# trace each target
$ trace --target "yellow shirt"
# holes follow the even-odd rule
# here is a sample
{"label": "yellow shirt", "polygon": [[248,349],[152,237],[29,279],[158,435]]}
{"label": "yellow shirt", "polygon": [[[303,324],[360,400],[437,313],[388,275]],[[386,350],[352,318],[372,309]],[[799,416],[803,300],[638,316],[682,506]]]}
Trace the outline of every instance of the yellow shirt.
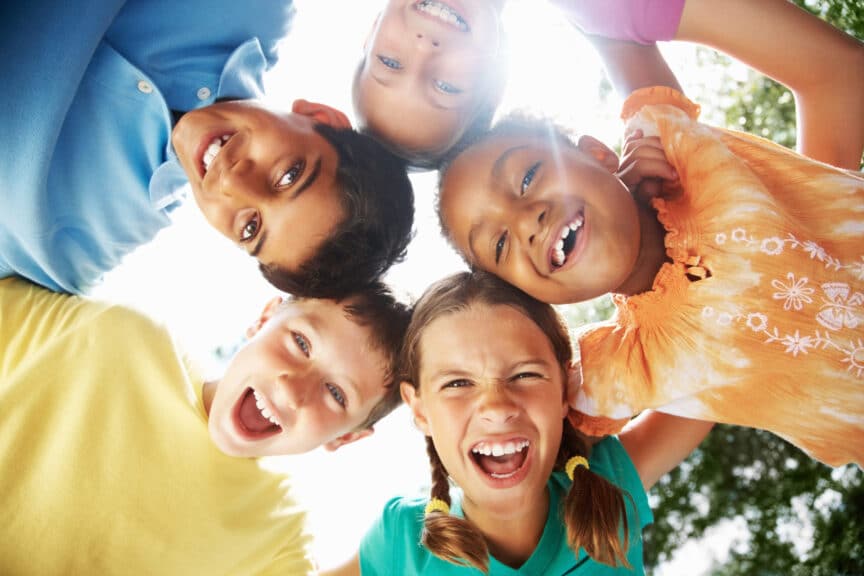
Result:
{"label": "yellow shirt", "polygon": [[617,316],[610,322],[589,327],[579,336],[584,384],[571,420],[590,434],[615,433],[629,416],[649,407],[696,418],[766,429],[790,441],[815,458],[829,464],[864,463],[864,299],[864,179],[860,173],[847,172],[803,157],[771,142],[747,134],[711,128],[697,122],[698,107],[674,90],[654,88],[638,91],[626,101],[623,115],[630,131],[641,128],[646,136],[660,136],[668,159],[680,175],[681,191],[677,196],[653,201],[666,232],[667,262],[658,273],[651,291],[631,297],[616,296]]}
{"label": "yellow shirt", "polygon": [[0,496],[0,575],[214,575],[303,574],[310,571],[303,515],[288,495],[286,478],[262,470],[254,459],[235,459],[222,454],[210,441],[201,397],[202,381],[191,373],[166,331],[132,310],[53,293],[16,278],[0,279]]}

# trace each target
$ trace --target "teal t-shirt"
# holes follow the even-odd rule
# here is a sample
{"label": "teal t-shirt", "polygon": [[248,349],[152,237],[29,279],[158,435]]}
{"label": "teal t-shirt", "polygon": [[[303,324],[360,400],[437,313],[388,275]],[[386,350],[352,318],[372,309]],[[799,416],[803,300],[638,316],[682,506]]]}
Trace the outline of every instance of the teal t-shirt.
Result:
{"label": "teal t-shirt", "polygon": [[[563,471],[554,473],[548,483],[550,494],[550,509],[540,542],[529,559],[518,569],[511,568],[491,557],[489,576],[604,575],[644,574],[641,530],[654,520],[646,495],[635,467],[617,437],[608,437],[595,445],[589,460],[591,470],[602,475],[629,493],[633,500],[625,497],[630,537],[627,557],[632,569],[615,568],[592,561],[581,548],[577,554],[567,546],[566,528],[558,512],[570,483]],[[394,498],[387,503],[382,515],[365,536],[360,546],[360,563],[362,576],[416,575],[455,576],[481,575],[478,570],[449,563],[436,557],[420,544],[426,498]],[[460,499],[454,495],[452,513],[462,516]]]}

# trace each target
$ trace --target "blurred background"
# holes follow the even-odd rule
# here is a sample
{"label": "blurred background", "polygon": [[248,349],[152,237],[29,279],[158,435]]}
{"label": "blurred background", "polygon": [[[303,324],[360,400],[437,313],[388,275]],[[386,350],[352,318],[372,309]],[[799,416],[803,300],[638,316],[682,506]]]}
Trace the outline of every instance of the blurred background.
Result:
{"label": "blurred background", "polygon": [[[651,490],[656,523],[646,530],[646,569],[656,575],[864,575],[864,474],[857,466],[829,469],[769,433],[719,425],[693,456]],[[241,336],[274,291],[259,275],[253,261],[206,225],[191,200],[176,213],[176,223],[110,273],[95,295],[135,306],[167,323],[182,345],[217,374],[242,341]],[[337,566],[355,552],[365,530],[392,495],[428,493],[429,473],[422,436],[413,426],[404,407],[379,424],[373,437],[331,453],[320,450],[307,455],[265,459],[263,465],[290,472],[298,499],[309,509],[310,529],[315,536],[314,551],[322,568]],[[501,110],[524,109],[550,116],[581,133],[590,133],[617,149],[620,143],[619,99],[605,79],[602,67],[589,43],[538,0],[511,0],[504,16],[512,53],[508,87]],[[280,64],[267,76],[267,102],[286,111],[295,97],[321,101],[351,113],[350,81],[364,41],[384,0],[296,0],[298,12],[292,32],[280,50]],[[790,93],[770,80],[711,50],[676,42],[660,47],[689,97],[702,105],[703,122],[748,131],[791,147],[795,145],[794,101]],[[430,282],[465,267],[440,236],[434,208],[435,174],[412,174],[416,198],[415,236],[405,261],[392,269],[386,279],[406,302],[416,299]],[[864,4],[859,0],[794,0],[798,4],[860,39],[864,39]],[[608,298],[561,308],[573,325],[606,318],[612,310]]]}

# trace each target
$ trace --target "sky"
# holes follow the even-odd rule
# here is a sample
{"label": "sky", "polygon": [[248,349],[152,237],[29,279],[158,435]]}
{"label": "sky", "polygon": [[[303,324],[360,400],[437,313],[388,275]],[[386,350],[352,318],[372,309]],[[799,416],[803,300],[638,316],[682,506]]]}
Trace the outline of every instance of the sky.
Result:
{"label": "sky", "polygon": [[[94,295],[130,304],[167,323],[183,347],[198,357],[209,357],[215,348],[232,350],[266,303],[277,292],[260,277],[254,261],[213,230],[203,220],[191,199],[175,213],[175,224],[161,232],[153,242],[130,255],[121,267],[110,273]],[[316,538],[313,550],[323,568],[334,567],[355,552],[363,533],[391,496],[424,493],[430,480],[422,435],[414,428],[406,409],[401,408],[377,426],[374,436],[331,453],[318,450],[308,455],[268,459],[265,465],[290,472],[298,499],[309,507],[310,528]],[[588,43],[538,0],[512,0],[504,16],[512,50],[510,80],[501,108],[527,109],[552,117],[581,133],[589,133],[609,144],[617,143],[622,128],[617,117],[619,103],[614,94],[604,103],[597,97],[603,72],[598,58]],[[267,103],[286,111],[295,98],[319,101],[351,113],[350,84],[364,41],[383,2],[379,0],[297,0],[298,13],[292,32],[280,48],[280,61],[266,79]],[[412,174],[416,201],[415,235],[405,262],[394,267],[385,278],[403,300],[417,299],[428,284],[465,266],[441,237],[434,209],[435,174]],[[702,543],[693,543],[690,553],[673,561],[662,573],[694,575],[708,569],[714,555],[723,560],[722,545],[716,553]],[[694,51],[689,46],[669,46],[662,49],[687,92],[695,62]],[[712,537],[726,543],[739,535],[732,522]],[[214,375],[220,367],[214,362]]]}

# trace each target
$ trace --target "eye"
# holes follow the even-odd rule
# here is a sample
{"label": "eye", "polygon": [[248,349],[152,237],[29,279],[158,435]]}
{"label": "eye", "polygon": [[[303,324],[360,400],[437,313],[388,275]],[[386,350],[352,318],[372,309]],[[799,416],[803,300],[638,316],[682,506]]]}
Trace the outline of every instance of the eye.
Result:
{"label": "eye", "polygon": [[257,235],[260,229],[260,215],[256,212],[243,226],[240,232],[240,242],[246,243],[254,239]]}
{"label": "eye", "polygon": [[541,165],[541,163],[537,162],[528,169],[523,177],[521,184],[520,195],[524,195],[531,184],[535,176]]}
{"label": "eye", "polygon": [[496,265],[499,264],[503,250],[506,244],[507,232],[505,231],[501,235],[496,243],[495,250],[495,261]]}
{"label": "eye", "polygon": [[447,382],[442,385],[442,389],[451,389],[462,388],[467,387],[471,385],[470,381],[466,379],[456,379]]}
{"label": "eye", "polygon": [[377,58],[382,64],[388,68],[395,70],[402,70],[402,65],[398,60],[382,55],[378,55]]}
{"label": "eye", "polygon": [[326,383],[325,385],[328,391],[331,396],[343,409],[346,405],[346,400],[342,390],[338,387],[330,383]]}
{"label": "eye", "polygon": [[520,372],[512,377],[511,380],[520,380],[541,379],[545,378],[541,374],[534,372]]}
{"label": "eye", "polygon": [[289,186],[296,182],[302,174],[305,167],[305,161],[298,161],[287,170],[281,177],[277,183],[277,187],[281,188]]}
{"label": "eye", "polygon": [[311,347],[308,341],[304,335],[298,332],[291,331],[291,335],[295,343],[298,348],[304,355],[304,356],[309,357],[311,351]]}
{"label": "eye", "polygon": [[459,94],[463,92],[463,90],[452,84],[439,80],[435,80],[434,83],[435,88],[439,91],[446,94]]}

